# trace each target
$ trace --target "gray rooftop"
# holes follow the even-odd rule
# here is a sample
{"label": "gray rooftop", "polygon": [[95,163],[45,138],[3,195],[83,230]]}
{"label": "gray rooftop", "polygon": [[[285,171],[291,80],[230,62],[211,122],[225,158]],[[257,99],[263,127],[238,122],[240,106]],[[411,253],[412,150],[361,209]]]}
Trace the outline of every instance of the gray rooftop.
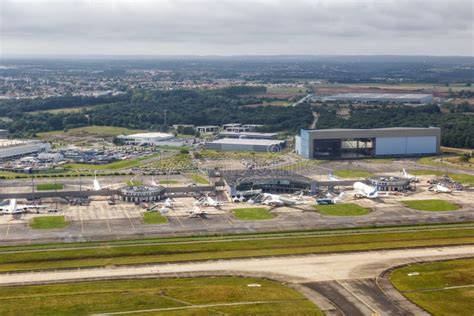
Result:
{"label": "gray rooftop", "polygon": [[208,143],[219,144],[245,145],[261,145],[265,146],[278,145],[282,143],[284,143],[284,141],[280,140],[258,139],[240,138],[224,138],[222,139],[216,140]]}

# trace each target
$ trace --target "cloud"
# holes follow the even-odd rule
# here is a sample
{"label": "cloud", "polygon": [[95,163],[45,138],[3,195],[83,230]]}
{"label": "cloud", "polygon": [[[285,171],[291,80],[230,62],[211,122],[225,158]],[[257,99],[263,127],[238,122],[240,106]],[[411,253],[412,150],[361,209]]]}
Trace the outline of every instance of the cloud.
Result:
{"label": "cloud", "polygon": [[473,33],[473,5],[471,0],[367,0],[363,1],[347,0],[256,0],[194,0],[123,1],[89,0],[25,1],[3,0],[0,5],[2,51],[14,54],[26,50],[42,53],[58,53],[123,54],[243,54],[440,54],[473,55],[472,39]]}

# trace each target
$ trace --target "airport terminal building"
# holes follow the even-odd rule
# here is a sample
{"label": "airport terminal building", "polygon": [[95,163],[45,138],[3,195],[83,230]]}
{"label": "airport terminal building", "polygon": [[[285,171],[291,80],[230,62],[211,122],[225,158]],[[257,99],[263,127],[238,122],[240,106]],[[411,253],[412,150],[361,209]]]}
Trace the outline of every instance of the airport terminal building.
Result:
{"label": "airport terminal building", "polygon": [[437,155],[440,151],[441,129],[436,127],[422,128],[400,127],[395,127],[391,128],[359,129],[319,129],[312,130],[302,129],[299,136],[295,136],[295,152],[304,157],[310,159],[351,159],[375,157],[412,157],[430,155]]}

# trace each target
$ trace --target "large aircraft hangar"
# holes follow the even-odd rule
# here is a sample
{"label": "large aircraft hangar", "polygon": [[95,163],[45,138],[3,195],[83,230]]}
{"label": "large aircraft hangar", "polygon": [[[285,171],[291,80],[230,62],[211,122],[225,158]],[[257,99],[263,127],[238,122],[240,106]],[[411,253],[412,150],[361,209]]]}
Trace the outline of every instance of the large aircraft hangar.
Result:
{"label": "large aircraft hangar", "polygon": [[440,143],[441,133],[440,128],[435,127],[423,128],[401,127],[395,127],[391,128],[357,129],[319,129],[312,130],[302,129],[299,136],[295,137],[295,152],[308,159],[314,158],[321,159],[352,159],[372,157],[412,157],[428,155],[434,155],[440,153]]}

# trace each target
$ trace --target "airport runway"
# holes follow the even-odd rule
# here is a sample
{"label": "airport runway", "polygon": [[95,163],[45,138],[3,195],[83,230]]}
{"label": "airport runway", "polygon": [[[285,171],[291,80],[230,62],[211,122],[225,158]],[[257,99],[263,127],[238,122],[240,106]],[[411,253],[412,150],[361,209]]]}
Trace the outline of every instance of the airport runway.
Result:
{"label": "airport runway", "polygon": [[209,275],[246,275],[267,277],[281,281],[304,286],[317,292],[333,302],[346,315],[369,315],[376,312],[382,315],[401,315],[420,314],[420,310],[406,302],[402,303],[394,301],[381,290],[376,283],[376,279],[382,272],[391,267],[409,263],[466,257],[474,257],[474,248],[470,246],[455,246],[453,247],[439,247],[416,249],[358,252],[338,254],[313,255],[247,259],[220,260],[201,262],[178,263],[166,264],[152,264],[140,266],[109,267],[51,271],[0,274],[0,286],[4,286],[24,284],[35,284],[85,280],[151,276],[156,277]]}

